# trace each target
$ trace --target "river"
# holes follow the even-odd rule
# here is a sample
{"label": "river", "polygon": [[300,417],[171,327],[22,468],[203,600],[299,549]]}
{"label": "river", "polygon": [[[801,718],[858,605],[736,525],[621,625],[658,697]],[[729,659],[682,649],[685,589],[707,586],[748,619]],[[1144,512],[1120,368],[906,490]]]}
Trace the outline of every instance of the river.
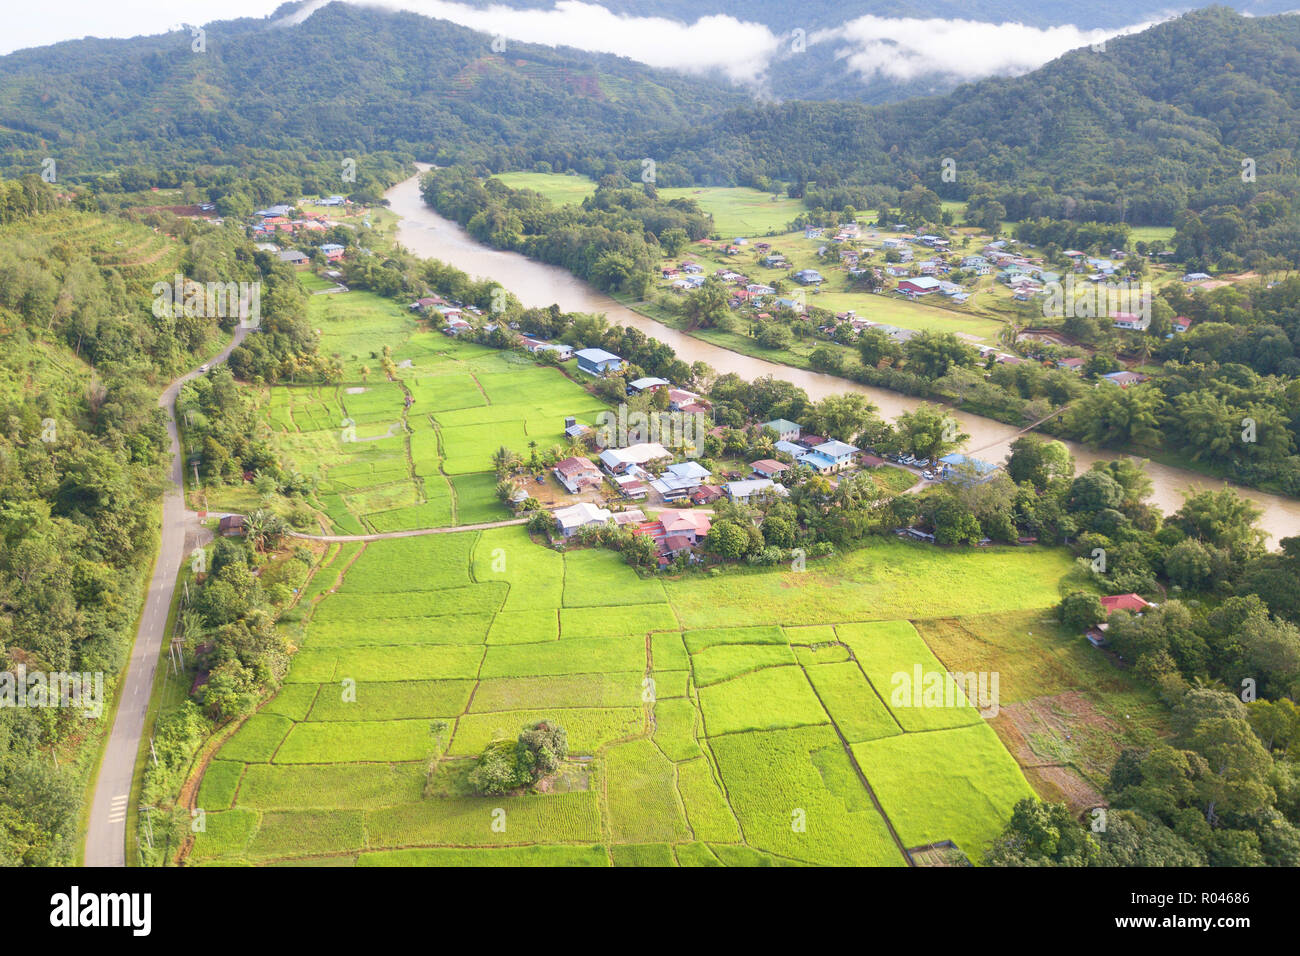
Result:
{"label": "river", "polygon": [[[527,307],[544,307],[556,303],[563,311],[604,313],[612,323],[634,327],[667,344],[686,362],[703,361],[721,373],[733,372],[749,380],[770,374],[803,388],[813,400],[850,391],[865,395],[889,420],[921,403],[919,399],[816,372],[791,367],[744,355],[697,339],[632,310],[560,268],[532,260],[517,253],[493,249],[474,240],[457,224],[425,205],[418,189],[418,174],[385,192],[392,211],[400,217],[395,238],[415,255],[442,260],[475,277],[496,279]],[[1168,515],[1180,508],[1185,489],[1220,487],[1223,482],[1186,470],[1149,461],[1145,468],[1153,483],[1152,501]],[[1001,463],[1018,433],[1015,427],[984,417],[958,412],[964,431],[972,436],[965,447],[971,455]],[[1263,510],[1262,525],[1275,544],[1279,538],[1300,534],[1300,501],[1234,486]],[[1116,456],[1066,441],[1081,471],[1097,460]]]}

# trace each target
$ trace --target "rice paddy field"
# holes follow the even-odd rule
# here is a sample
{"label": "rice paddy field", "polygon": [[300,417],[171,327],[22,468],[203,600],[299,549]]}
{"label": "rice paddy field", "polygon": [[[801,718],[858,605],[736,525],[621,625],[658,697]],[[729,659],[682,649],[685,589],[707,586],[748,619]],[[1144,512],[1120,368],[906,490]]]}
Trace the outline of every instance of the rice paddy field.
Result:
{"label": "rice paddy field", "polygon": [[[937,707],[898,691],[899,675],[931,675],[952,666],[934,647],[965,660],[989,618],[972,615],[985,606],[1032,619],[1050,613],[1068,557],[1038,548],[990,549],[961,554],[890,541],[789,572],[769,570],[663,580],[642,578],[608,551],[543,548],[516,526],[341,545],[331,550],[304,590],[301,616],[285,625],[297,650],[283,688],[219,746],[203,774],[196,798],[208,821],[187,855],[189,865],[267,864],[544,866],[907,865],[910,851],[950,841],[975,862],[1031,786],[989,721],[961,694]],[[514,738],[525,724],[545,718],[566,727],[570,758],[534,792],[492,797],[476,796],[465,780],[476,756],[492,740]],[[1032,676],[1014,667],[1015,692],[1031,690]]]}
{"label": "rice paddy field", "polygon": [[[566,415],[590,423],[603,405],[556,369],[542,367],[520,357],[427,331],[400,305],[367,292],[356,291],[310,297],[310,317],[326,354],[337,356],[345,369],[342,382],[330,386],[281,384],[267,389],[263,410],[285,465],[317,479],[314,501],[331,533],[358,534],[482,523],[510,517],[496,498],[491,456],[503,444],[526,457],[534,443],[540,450],[563,444]],[[395,369],[390,381],[383,367],[383,345],[388,344]]]}

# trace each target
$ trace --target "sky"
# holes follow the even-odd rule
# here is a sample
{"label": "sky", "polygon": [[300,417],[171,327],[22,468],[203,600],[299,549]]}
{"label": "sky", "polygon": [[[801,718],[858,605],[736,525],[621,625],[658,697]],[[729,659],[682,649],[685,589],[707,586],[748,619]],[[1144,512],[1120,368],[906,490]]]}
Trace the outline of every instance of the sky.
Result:
{"label": "sky", "polygon": [[[726,15],[703,17],[689,24],[663,18],[618,16],[587,0],[557,0],[551,9],[522,11],[500,6],[479,9],[449,0],[350,0],[417,12],[511,39],[622,55],[652,66],[696,72],[718,70],[739,83],[758,83],[772,58],[786,53],[793,41],[763,25]],[[876,76],[904,80],[939,71],[964,79],[1027,72],[1073,48],[1101,42],[1109,36],[1141,29],[1150,24],[1137,24],[1119,31],[1082,30],[1071,25],[1041,29],[1016,23],[979,23],[963,20],[887,18],[865,16],[801,38],[806,44],[829,44],[848,67],[868,81]],[[245,16],[266,17],[278,7],[280,0],[46,0],[14,6],[5,13],[5,30],[0,36],[0,54],[85,36],[127,37]]]}

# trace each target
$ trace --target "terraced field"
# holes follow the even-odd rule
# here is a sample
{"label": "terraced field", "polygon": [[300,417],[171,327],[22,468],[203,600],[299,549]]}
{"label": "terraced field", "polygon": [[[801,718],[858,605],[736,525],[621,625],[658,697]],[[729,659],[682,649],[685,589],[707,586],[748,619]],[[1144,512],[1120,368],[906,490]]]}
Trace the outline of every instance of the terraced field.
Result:
{"label": "terraced field", "polygon": [[[963,698],[946,707],[921,707],[892,693],[897,674],[944,670],[905,616],[942,593],[969,594],[965,578],[1021,575],[1016,588],[997,597],[1011,609],[1050,607],[1068,562],[1051,551],[1020,549],[979,553],[949,575],[928,563],[929,549],[890,542],[834,559],[815,572],[767,575],[775,584],[759,589],[747,574],[671,582],[642,579],[608,552],[578,550],[560,553],[533,543],[520,527],[334,547],[305,590],[303,618],[287,626],[298,649],[283,689],[223,744],[206,770],[196,799],[208,822],[188,856],[191,864],[299,862],[372,865],[581,865],[906,864],[909,849],[949,840],[976,859],[1030,786],[992,729]],[[495,797],[473,796],[464,777],[483,746],[543,717],[567,729],[571,759],[537,794]],[[831,585],[851,581],[865,596],[853,602]],[[715,620],[706,624],[701,601],[713,603]],[[877,599],[897,589],[908,598]]]}
{"label": "terraced field", "polygon": [[[589,424],[603,405],[555,369],[541,367],[514,355],[417,329],[417,323],[403,307],[361,290],[310,298],[311,320],[321,333],[321,350],[339,358],[345,370],[342,383],[328,386],[281,385],[269,389],[264,412],[287,465],[318,479],[315,503],[336,533],[354,534],[480,523],[509,517],[496,498],[491,454],[503,444],[526,457],[534,444],[539,450],[565,444],[564,419],[571,415]],[[392,379],[384,373],[384,343],[391,346]]]}

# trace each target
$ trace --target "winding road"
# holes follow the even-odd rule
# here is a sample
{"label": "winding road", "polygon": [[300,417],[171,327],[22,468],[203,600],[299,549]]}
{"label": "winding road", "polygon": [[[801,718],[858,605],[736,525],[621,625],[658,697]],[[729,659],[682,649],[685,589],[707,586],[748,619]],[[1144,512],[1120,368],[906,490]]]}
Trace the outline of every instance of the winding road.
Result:
{"label": "winding road", "polygon": [[[159,398],[159,406],[166,412],[171,456],[170,474],[163,501],[163,517],[158,553],[135,640],[127,666],[113,728],[97,776],[86,838],[84,860],[85,866],[125,867],[125,836],[134,771],[171,604],[183,557],[209,534],[199,522],[197,513],[186,510],[183,491],[183,462],[174,406],[182,384],[202,373],[197,368],[171,382]],[[251,329],[240,324],[229,345],[209,362],[209,366],[223,363]]]}

